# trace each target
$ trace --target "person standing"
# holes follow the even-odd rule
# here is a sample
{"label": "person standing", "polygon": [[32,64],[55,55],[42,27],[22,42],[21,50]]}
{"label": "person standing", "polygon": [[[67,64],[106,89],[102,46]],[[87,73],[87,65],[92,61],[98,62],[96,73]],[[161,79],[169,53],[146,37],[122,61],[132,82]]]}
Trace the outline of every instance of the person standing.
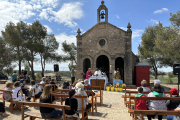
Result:
{"label": "person standing", "polygon": [[75,73],[74,69],[73,67],[70,73],[71,75],[71,84],[73,84],[75,80],[75,76],[76,72]]}
{"label": "person standing", "polygon": [[25,68],[24,72],[24,76],[26,76],[27,72]]}
{"label": "person standing", "polygon": [[90,67],[86,73],[86,79],[89,79],[90,76],[92,76],[92,72]]}
{"label": "person standing", "polygon": [[15,70],[12,75],[12,81],[15,82],[17,81],[17,75]]}

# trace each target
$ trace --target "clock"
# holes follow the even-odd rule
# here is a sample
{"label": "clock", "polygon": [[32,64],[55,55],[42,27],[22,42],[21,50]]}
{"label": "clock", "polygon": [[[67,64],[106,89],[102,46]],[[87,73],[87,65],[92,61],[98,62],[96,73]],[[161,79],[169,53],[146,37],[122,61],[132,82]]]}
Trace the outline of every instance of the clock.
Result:
{"label": "clock", "polygon": [[106,42],[103,38],[102,40],[99,41],[99,44],[100,46],[104,46]]}

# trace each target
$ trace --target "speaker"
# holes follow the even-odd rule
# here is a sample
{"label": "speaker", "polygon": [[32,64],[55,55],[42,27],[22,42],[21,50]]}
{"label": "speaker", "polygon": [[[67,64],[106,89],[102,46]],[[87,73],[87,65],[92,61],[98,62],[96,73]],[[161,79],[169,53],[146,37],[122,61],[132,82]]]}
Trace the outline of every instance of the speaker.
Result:
{"label": "speaker", "polygon": [[58,64],[54,64],[54,72],[58,72],[59,70],[59,65]]}
{"label": "speaker", "polygon": [[173,74],[176,75],[180,75],[180,63],[177,63],[173,64]]}

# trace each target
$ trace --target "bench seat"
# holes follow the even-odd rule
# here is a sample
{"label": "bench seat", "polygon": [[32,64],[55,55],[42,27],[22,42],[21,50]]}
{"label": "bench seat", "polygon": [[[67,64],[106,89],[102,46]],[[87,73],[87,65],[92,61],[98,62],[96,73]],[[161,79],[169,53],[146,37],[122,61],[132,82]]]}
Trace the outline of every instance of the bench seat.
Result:
{"label": "bench seat", "polygon": [[[38,112],[36,111],[36,112],[33,112],[33,111],[27,111],[27,112],[24,112],[24,115],[31,116],[31,119],[33,119],[34,118],[35,119],[35,118],[45,119],[45,118],[42,118],[42,116],[41,115],[40,112]],[[62,116],[59,116],[60,117],[54,118],[50,120],[62,120]],[[46,119],[47,119],[47,118]]]}

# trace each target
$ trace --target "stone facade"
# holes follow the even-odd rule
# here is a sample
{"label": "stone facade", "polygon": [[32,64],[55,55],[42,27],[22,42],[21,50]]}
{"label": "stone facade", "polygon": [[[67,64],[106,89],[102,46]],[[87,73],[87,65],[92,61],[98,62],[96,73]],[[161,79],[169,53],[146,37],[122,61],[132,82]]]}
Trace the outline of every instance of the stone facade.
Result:
{"label": "stone facade", "polygon": [[[123,58],[124,62],[124,82],[129,85],[133,85],[134,71],[134,66],[137,62],[137,58],[133,53],[131,47],[132,49],[132,39],[131,41],[132,35],[131,26],[129,22],[128,26],[128,30],[126,31],[123,30],[107,22],[107,20],[104,22],[99,22],[94,26],[83,34],[81,36],[81,32],[79,28],[77,32],[78,33],[77,38],[77,78],[82,78],[83,68],[83,63],[86,58],[90,60],[92,72],[94,72],[96,68],[96,61],[99,56],[104,55],[108,57],[109,61],[109,65],[111,65],[112,70],[112,74],[114,72],[115,68],[115,62],[116,58],[120,57]],[[109,82],[112,83],[114,75],[109,73]],[[99,41],[103,39],[105,40],[105,44],[104,46],[100,46]]]}

